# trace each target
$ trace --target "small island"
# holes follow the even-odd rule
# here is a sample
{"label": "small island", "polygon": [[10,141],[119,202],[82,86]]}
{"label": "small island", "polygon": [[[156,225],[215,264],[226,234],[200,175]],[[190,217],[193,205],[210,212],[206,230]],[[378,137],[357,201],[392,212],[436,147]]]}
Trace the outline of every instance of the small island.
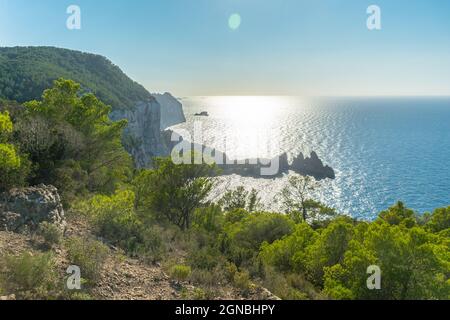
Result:
{"label": "small island", "polygon": [[209,117],[209,113],[205,111],[202,112],[194,114],[196,115],[195,116],[205,117]]}

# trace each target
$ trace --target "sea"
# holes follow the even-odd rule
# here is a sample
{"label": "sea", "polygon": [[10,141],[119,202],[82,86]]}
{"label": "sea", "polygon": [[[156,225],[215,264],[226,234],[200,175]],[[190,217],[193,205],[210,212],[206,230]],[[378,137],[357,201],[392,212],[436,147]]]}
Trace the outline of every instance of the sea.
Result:
{"label": "sea", "polygon": [[[380,212],[401,201],[420,214],[450,205],[450,97],[358,97],[316,98],[261,96],[214,97],[189,97],[181,98],[187,122],[170,128],[186,138],[225,152],[232,159],[271,158],[286,152],[291,158],[301,153],[308,155],[314,150],[323,162],[335,169],[336,179],[321,180],[317,189],[310,196],[343,213],[360,219],[373,220]],[[219,199],[223,192],[241,185],[249,190],[253,188],[258,190],[265,210],[282,211],[278,194],[287,185],[290,172],[280,177],[243,177],[235,175],[217,178],[212,199]],[[209,116],[197,116],[202,112],[207,112]]]}

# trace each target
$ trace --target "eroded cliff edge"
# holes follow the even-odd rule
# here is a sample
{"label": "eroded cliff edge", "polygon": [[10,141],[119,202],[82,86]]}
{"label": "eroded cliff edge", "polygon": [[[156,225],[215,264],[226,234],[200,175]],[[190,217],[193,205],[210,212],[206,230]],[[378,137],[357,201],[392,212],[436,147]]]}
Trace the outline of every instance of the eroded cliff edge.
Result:
{"label": "eroded cliff edge", "polygon": [[160,129],[164,130],[172,126],[185,122],[186,120],[182,104],[179,100],[172,96],[170,93],[167,92],[163,94],[151,94],[161,106],[161,114]]}

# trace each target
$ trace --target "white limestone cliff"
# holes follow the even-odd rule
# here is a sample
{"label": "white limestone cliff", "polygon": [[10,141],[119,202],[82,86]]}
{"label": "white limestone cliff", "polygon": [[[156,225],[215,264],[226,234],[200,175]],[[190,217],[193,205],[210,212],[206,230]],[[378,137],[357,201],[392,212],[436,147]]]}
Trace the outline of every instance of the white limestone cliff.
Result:
{"label": "white limestone cliff", "polygon": [[180,101],[174,97],[169,93],[165,93],[163,94],[152,94],[161,106],[161,116],[160,127],[161,131],[162,131],[174,125],[185,122],[186,120],[183,110],[183,107]]}

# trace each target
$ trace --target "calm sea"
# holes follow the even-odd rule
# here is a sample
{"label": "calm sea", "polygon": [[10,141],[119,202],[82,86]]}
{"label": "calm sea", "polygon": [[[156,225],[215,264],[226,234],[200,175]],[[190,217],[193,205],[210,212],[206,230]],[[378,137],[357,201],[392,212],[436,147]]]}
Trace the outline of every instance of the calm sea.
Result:
{"label": "calm sea", "polygon": [[[291,157],[301,152],[316,151],[321,159],[336,170],[336,179],[322,181],[314,197],[344,213],[357,217],[370,219],[399,200],[403,201],[410,207],[421,213],[450,204],[450,98],[334,98],[306,99],[294,97],[195,97],[182,99],[188,122],[173,128],[192,140],[181,129],[185,129],[206,144],[226,151],[228,155],[237,159],[276,156],[286,151]],[[266,209],[280,210],[274,199],[287,182],[287,177],[272,179],[259,179],[231,176],[219,178],[216,195],[222,194],[223,190],[241,185],[259,190]],[[194,114],[206,110],[210,117],[199,117]]]}

